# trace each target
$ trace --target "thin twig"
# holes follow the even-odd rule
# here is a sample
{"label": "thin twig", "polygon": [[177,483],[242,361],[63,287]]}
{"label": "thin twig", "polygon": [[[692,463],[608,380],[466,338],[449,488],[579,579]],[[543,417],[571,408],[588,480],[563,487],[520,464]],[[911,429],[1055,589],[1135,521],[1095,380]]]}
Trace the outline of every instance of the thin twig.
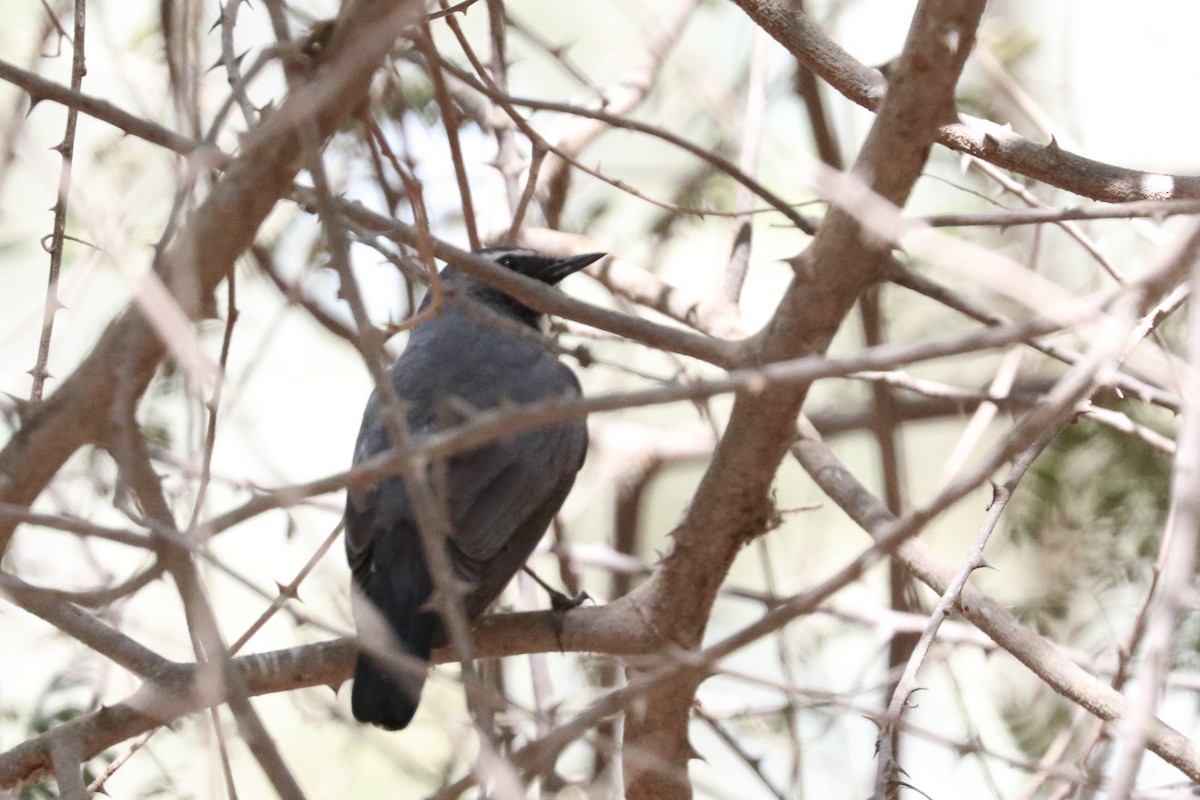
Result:
{"label": "thin twig", "polygon": [[1200,199],[1170,199],[1166,200],[1141,200],[1080,207],[1047,207],[925,216],[918,219],[931,227],[967,227],[976,226],[1004,228],[1017,226],[1092,220],[1127,220],[1141,218],[1160,220],[1171,216],[1197,214],[1200,210]]}
{"label": "thin twig", "polygon": [[[762,29],[754,29],[743,121],[739,133],[741,144],[738,168],[748,175],[756,174],[766,112],[769,45],[770,39]],[[738,184],[733,205],[735,211],[733,244],[721,287],[721,298],[732,306],[738,304],[748,272],[751,250],[753,217],[751,213],[753,206],[753,193],[743,184]]]}
{"label": "thin twig", "polygon": [[[1131,796],[1142,760],[1151,722],[1163,692],[1181,615],[1192,603],[1197,530],[1200,526],[1200,418],[1200,314],[1194,306],[1190,309],[1187,342],[1190,368],[1184,380],[1185,406],[1175,459],[1172,483],[1172,498],[1155,601],[1149,615],[1144,656],[1137,672],[1136,687],[1130,699],[1130,711],[1119,726],[1121,741],[1114,759],[1113,773],[1106,786],[1108,796],[1117,800],[1126,800]],[[1191,284],[1193,296],[1200,296],[1200,261],[1192,252]],[[1193,224],[1193,236],[1200,235],[1200,224]]]}
{"label": "thin twig", "polygon": [[974,571],[985,566],[984,549],[1008,502],[1026,472],[1067,423],[1065,419],[1060,424],[1045,431],[1042,436],[1017,456],[1007,478],[1002,485],[993,485],[993,497],[976,538],[949,586],[939,599],[897,682],[881,724],[881,729],[875,743],[878,763],[874,797],[880,799],[893,796],[898,774],[901,770],[894,749],[893,730],[904,709],[909,706],[912,695],[918,690],[917,675],[926,658],[941,625],[959,604],[962,589]]}
{"label": "thin twig", "polygon": [[[75,145],[75,138],[79,112],[73,106],[68,108],[63,140],[55,147],[62,159],[56,200],[53,212],[53,228],[46,248],[50,255],[43,319],[35,364],[30,373],[32,377],[30,402],[41,401],[45,382],[50,375],[47,368],[55,315],[63,306],[58,293],[58,287],[63,255]],[[72,45],[71,90],[78,93],[81,89],[83,78],[87,71],[85,57],[86,0],[75,0]]]}
{"label": "thin twig", "polygon": [[218,371],[210,399],[205,403],[208,419],[204,442],[200,478],[188,528],[194,528],[202,513],[211,477],[212,458],[216,443],[217,421],[226,374],[233,330],[238,318],[238,311],[236,301],[236,273],[231,273],[226,282],[226,320],[218,362]]}
{"label": "thin twig", "polygon": [[[504,214],[509,221],[507,227],[511,228],[515,224],[516,212],[521,195],[518,177],[524,166],[517,146],[513,123],[501,114],[495,112],[491,117],[491,128],[497,144],[497,154],[494,165],[500,174],[504,185],[507,204]],[[491,49],[490,57],[492,78],[500,90],[507,93],[508,87],[508,67],[506,33],[507,26],[503,0],[486,0],[489,37]]]}
{"label": "thin twig", "polygon": [[[238,105],[246,124],[252,126],[257,120],[257,112],[247,95],[240,70],[241,57],[234,52],[234,36],[237,23],[238,12],[243,0],[226,0],[221,4],[218,23],[220,31],[221,63],[225,69],[231,96]],[[215,134],[216,125],[213,129]]]}
{"label": "thin twig", "polygon": [[272,602],[229,648],[231,654],[236,654],[273,615],[291,600],[298,599],[300,585],[324,556],[343,531],[344,522],[339,522],[295,576],[286,586],[279,584],[279,590]]}
{"label": "thin twig", "polygon": [[[477,217],[470,184],[463,156],[458,113],[448,93],[442,71],[444,62],[438,53],[427,23],[420,37],[415,40],[416,47],[425,57],[428,68],[428,73],[434,89],[434,95],[440,111],[459,193],[464,223],[470,250],[478,250],[481,246],[477,225]],[[447,16],[446,21],[454,31],[458,28],[454,16]]]}

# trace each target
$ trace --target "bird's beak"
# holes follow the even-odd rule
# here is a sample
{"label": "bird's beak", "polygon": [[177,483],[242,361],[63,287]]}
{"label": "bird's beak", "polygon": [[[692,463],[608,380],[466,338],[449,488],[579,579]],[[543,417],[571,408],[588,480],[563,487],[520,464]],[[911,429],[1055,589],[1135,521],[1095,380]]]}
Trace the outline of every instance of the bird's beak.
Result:
{"label": "bird's beak", "polygon": [[552,285],[556,284],[566,277],[582,269],[604,257],[607,253],[589,253],[560,260],[552,263],[538,277]]}

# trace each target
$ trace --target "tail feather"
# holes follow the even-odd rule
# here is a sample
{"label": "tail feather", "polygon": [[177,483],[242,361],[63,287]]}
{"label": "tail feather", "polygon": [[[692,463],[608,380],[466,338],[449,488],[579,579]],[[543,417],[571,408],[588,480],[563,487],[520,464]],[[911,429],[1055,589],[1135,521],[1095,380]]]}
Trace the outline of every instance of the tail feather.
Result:
{"label": "tail feather", "polygon": [[[359,654],[351,696],[351,704],[353,715],[358,721],[375,725],[390,731],[403,729],[410,723],[417,709],[425,679],[424,672],[416,669],[406,671],[380,662],[366,654]],[[415,657],[428,660],[429,650],[427,645],[422,653],[411,653]]]}
{"label": "tail feather", "polygon": [[351,697],[352,712],[356,719],[389,730],[402,729],[409,724],[418,706],[433,642],[440,628],[437,615],[424,606],[432,592],[432,583],[419,552],[420,542],[414,537],[392,535],[377,542],[375,569],[368,579],[363,592],[378,620],[386,626],[386,632],[377,624],[363,624],[365,620],[359,619],[359,635],[370,635],[372,630],[393,642],[401,652],[411,657],[407,665],[374,657],[365,652],[359,654]]}

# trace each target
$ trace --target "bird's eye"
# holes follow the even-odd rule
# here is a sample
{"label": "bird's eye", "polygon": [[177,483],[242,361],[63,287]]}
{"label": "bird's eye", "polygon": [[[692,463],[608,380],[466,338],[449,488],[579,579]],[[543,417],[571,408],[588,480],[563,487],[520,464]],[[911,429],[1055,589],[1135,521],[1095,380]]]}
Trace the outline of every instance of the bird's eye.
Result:
{"label": "bird's eye", "polygon": [[511,267],[513,262],[511,256],[504,256],[497,260],[499,264],[506,267]]}

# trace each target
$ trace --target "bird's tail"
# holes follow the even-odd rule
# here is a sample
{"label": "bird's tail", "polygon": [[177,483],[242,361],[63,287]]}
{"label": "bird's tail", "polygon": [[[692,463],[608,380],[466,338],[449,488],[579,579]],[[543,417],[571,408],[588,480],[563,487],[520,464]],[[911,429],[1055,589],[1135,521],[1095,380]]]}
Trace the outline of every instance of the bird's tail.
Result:
{"label": "bird's tail", "polygon": [[407,656],[403,664],[398,660],[384,660],[364,652],[359,655],[351,697],[352,712],[356,719],[391,731],[405,728],[414,716],[425,680],[426,669],[433,643],[441,628],[437,614],[425,606],[432,592],[432,585],[422,560],[408,552],[392,552],[391,546],[412,547],[414,536],[400,541],[384,542],[377,552],[376,570],[363,594],[373,608],[375,623],[367,626],[359,619],[359,636],[370,635],[372,630],[392,640],[399,652]]}
{"label": "bird's tail", "polygon": [[[354,717],[361,722],[373,724],[390,731],[402,729],[408,725],[416,712],[425,678],[423,669],[415,667],[411,671],[393,667],[380,662],[365,653],[358,658],[351,696],[351,704]],[[427,642],[422,652],[412,652],[412,657],[427,661],[430,650]]]}

